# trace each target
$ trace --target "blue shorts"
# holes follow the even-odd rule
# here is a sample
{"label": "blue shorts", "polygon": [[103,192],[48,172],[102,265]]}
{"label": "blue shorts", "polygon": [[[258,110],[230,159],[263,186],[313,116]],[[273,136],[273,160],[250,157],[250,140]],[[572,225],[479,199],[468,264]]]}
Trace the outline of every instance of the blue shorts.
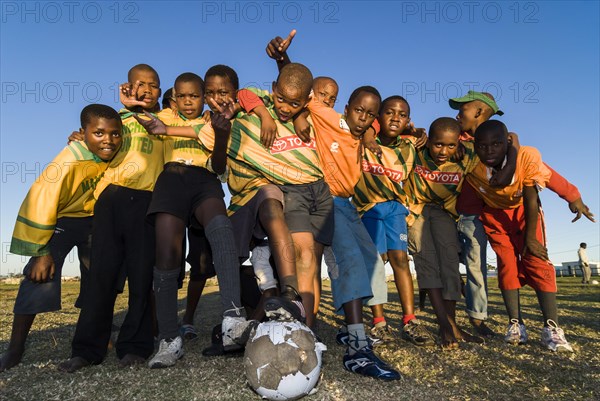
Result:
{"label": "blue shorts", "polygon": [[379,254],[383,254],[390,250],[396,250],[407,251],[407,231],[406,218],[408,214],[406,207],[399,202],[395,201],[389,201],[387,202],[379,203],[365,213],[362,217],[362,221],[376,246]]}
{"label": "blue shorts", "polygon": [[361,299],[365,305],[377,305],[387,303],[387,287],[384,264],[361,220],[356,209],[347,198],[333,197],[335,222],[333,239],[331,247],[335,258],[334,266],[328,266],[329,277],[330,275],[334,307],[337,313],[343,314],[343,305],[354,300]]}

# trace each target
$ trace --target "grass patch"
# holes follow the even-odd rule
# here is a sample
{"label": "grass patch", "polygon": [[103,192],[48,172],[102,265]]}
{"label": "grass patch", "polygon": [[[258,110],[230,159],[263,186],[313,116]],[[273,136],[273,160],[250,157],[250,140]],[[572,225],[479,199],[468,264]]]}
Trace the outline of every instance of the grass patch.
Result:
{"label": "grass patch", "polygon": [[[346,372],[341,363],[344,349],[335,343],[335,334],[342,320],[333,313],[329,281],[324,283],[323,300],[317,330],[329,349],[325,354],[319,391],[306,400],[512,400],[516,399],[581,400],[600,399],[600,286],[582,286],[577,278],[558,278],[560,322],[576,353],[551,353],[540,346],[541,315],[534,292],[528,288],[521,291],[522,309],[530,340],[529,344],[522,346],[507,346],[500,335],[482,345],[462,344],[458,351],[442,351],[439,347],[419,348],[400,340],[395,344],[378,348],[378,352],[405,376],[400,382],[385,383]],[[247,386],[241,357],[204,358],[199,352],[209,344],[211,328],[219,322],[220,305],[217,286],[207,287],[196,314],[196,325],[200,332],[200,340],[184,345],[186,355],[174,368],[157,370],[140,367],[120,369],[114,352],[110,352],[104,363],[72,374],[57,372],[56,365],[70,356],[70,344],[79,312],[73,305],[78,293],[78,283],[63,283],[63,311],[38,315],[32,329],[23,361],[19,366],[0,374],[0,400],[255,400],[259,397]],[[0,284],[0,351],[7,347],[12,321],[12,309],[18,286]],[[490,327],[503,335],[507,324],[502,300],[495,279],[490,279]],[[401,322],[401,310],[394,286],[390,283],[390,303],[386,308],[388,322],[398,330]],[[417,314],[430,331],[437,331],[433,313],[429,305]],[[115,322],[120,324],[127,304],[126,296],[118,296]],[[464,312],[458,312],[458,322],[466,328],[469,324]],[[180,313],[183,314],[185,290],[180,292]]]}

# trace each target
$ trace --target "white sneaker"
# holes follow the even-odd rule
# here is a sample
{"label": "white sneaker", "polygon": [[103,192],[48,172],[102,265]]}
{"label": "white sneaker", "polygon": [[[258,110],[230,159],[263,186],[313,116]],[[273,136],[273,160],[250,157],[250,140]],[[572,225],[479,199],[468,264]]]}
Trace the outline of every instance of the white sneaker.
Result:
{"label": "white sneaker", "polygon": [[182,337],[178,336],[170,341],[163,339],[160,342],[158,351],[150,361],[149,360],[148,366],[153,369],[156,368],[162,368],[169,367],[174,365],[178,359],[182,358],[184,354],[182,346]]}
{"label": "white sneaker", "polygon": [[224,316],[222,322],[222,335],[223,347],[225,351],[232,351],[241,349],[245,345],[253,331],[255,329],[259,322],[255,320],[248,320],[244,317],[240,316]]}
{"label": "white sneaker", "polygon": [[541,338],[542,344],[547,348],[555,352],[560,350],[564,350],[568,351],[573,352],[573,348],[568,342],[565,337],[564,332],[553,320],[549,319],[547,322],[547,326],[543,328]]}
{"label": "white sneaker", "polygon": [[506,343],[518,345],[519,344],[525,344],[528,340],[528,336],[526,332],[525,324],[520,324],[518,319],[511,319],[510,323],[508,327],[507,332],[504,338],[504,340]]}

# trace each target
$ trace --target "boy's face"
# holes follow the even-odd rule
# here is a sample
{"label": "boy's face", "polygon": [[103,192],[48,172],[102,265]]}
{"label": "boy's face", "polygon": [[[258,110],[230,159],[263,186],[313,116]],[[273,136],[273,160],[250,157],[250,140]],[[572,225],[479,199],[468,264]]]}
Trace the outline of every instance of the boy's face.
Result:
{"label": "boy's face", "polygon": [[155,107],[158,102],[161,95],[160,84],[158,76],[154,72],[143,70],[134,70],[131,75],[131,83],[133,86],[138,80],[140,84],[136,94],[136,99],[144,102],[145,104],[144,109],[151,110]]}
{"label": "boy's face", "polygon": [[121,130],[122,132],[122,125],[121,120],[109,119],[93,116],[85,127],[79,130],[84,136],[84,140],[89,150],[101,159],[105,161],[111,160],[120,148],[122,141]]}
{"label": "boy's face", "polygon": [[475,141],[475,150],[481,162],[489,167],[501,167],[506,155],[508,148],[508,138],[506,134],[499,130],[487,130],[480,134],[479,133]]}
{"label": "boy's face", "polygon": [[361,92],[351,103],[346,106],[344,112],[348,126],[352,134],[356,136],[362,136],[368,127],[370,127],[373,122],[378,115],[378,111],[380,106],[380,99],[374,94],[367,92]]}
{"label": "boy's face", "polygon": [[381,114],[378,119],[381,127],[381,135],[382,135],[392,138],[398,137],[404,130],[410,121],[409,112],[409,107],[407,103],[398,99],[393,99],[384,103]]}
{"label": "boy's face", "polygon": [[462,104],[456,117],[459,124],[462,132],[466,132],[473,135],[478,126],[486,120],[482,118],[482,102],[476,101],[465,103]]}
{"label": "boy's face", "polygon": [[431,132],[428,143],[429,152],[436,165],[441,165],[449,161],[453,157],[457,150],[459,142],[459,133],[454,131],[444,130],[445,131]]}
{"label": "boy's face", "polygon": [[337,99],[339,88],[333,81],[329,80],[315,80],[315,84],[313,86],[313,94],[319,102],[332,109]]}
{"label": "boy's face", "polygon": [[236,95],[236,91],[234,87],[230,81],[228,77],[223,77],[221,76],[215,75],[206,77],[205,82],[205,100],[213,112],[218,112],[215,110],[213,110],[208,101],[211,97],[213,99],[220,105],[230,100],[235,100]]}
{"label": "boy's face", "polygon": [[284,123],[290,120],[299,112],[303,109],[308,102],[308,96],[304,95],[301,88],[299,88],[294,85],[278,82],[274,82],[272,87],[273,91],[274,110],[280,121],[284,122]]}
{"label": "boy's face", "polygon": [[200,84],[197,82],[178,82],[174,89],[174,96],[177,110],[188,119],[194,119],[198,117],[202,114],[204,102],[204,98]]}

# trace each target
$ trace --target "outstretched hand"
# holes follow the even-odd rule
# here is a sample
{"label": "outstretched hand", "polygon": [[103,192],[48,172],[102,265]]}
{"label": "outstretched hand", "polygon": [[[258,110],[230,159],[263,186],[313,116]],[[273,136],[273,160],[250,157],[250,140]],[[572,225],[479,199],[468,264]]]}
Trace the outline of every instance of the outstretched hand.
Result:
{"label": "outstretched hand", "polygon": [[569,203],[569,208],[572,213],[576,213],[578,215],[571,221],[574,222],[580,219],[583,214],[589,221],[595,222],[594,215],[590,211],[588,206],[584,204],[581,198]]}
{"label": "outstretched hand", "polygon": [[211,115],[211,119],[214,118],[215,114],[220,114],[228,120],[231,120],[236,113],[233,99],[227,97],[220,105],[213,97],[207,99],[207,103],[208,103],[212,110],[216,110],[218,112]]}
{"label": "outstretched hand", "polygon": [[211,113],[211,124],[215,132],[222,136],[224,135],[227,136],[229,135],[231,128],[231,120],[224,115],[220,113]]}
{"label": "outstretched hand", "polygon": [[135,114],[133,116],[146,130],[149,134],[154,135],[166,135],[166,125],[160,120],[148,112],[144,110],[144,115],[149,119],[141,118],[139,115]]}
{"label": "outstretched hand", "polygon": [[297,32],[294,28],[289,34],[287,38],[284,39],[278,36],[270,41],[266,48],[266,51],[269,57],[278,61],[284,61],[286,54],[286,52],[292,41]]}
{"label": "outstretched hand", "polygon": [[119,85],[120,90],[119,93],[121,102],[125,107],[129,109],[140,106],[144,107],[146,103],[137,99],[137,92],[141,83],[137,80],[133,85],[129,82]]}

